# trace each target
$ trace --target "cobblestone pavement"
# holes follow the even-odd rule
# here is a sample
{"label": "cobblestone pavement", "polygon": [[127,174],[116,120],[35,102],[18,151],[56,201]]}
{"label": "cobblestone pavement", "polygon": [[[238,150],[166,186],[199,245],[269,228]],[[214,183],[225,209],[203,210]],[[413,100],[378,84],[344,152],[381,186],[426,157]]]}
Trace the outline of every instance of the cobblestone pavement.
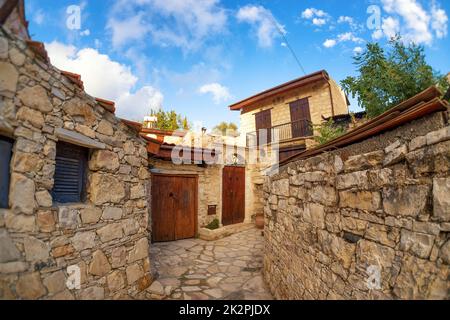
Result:
{"label": "cobblestone pavement", "polygon": [[216,241],[206,241],[198,239],[181,240],[176,242],[158,243],[153,244],[150,251],[151,255],[152,271],[156,279],[147,291],[150,298],[155,299],[169,299],[202,300],[214,299],[223,300],[238,300],[242,299],[249,300],[273,299],[263,280],[262,274],[263,258],[263,237],[261,231],[256,229],[251,229]]}

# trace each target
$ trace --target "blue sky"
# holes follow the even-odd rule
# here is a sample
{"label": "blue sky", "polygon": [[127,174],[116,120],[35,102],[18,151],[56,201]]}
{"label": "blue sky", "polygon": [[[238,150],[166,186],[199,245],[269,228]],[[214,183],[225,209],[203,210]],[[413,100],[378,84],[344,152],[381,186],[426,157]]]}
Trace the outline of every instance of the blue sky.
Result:
{"label": "blue sky", "polygon": [[[86,0],[82,1],[26,0],[26,10],[33,39],[45,42],[53,64],[62,69],[81,74],[89,94],[116,101],[119,115],[130,119],[139,120],[153,108],[173,109],[189,118],[192,123],[200,122],[209,129],[221,121],[239,122],[239,113],[228,111],[228,105],[261,91],[303,75],[280,33],[284,33],[307,73],[325,69],[337,82],[354,73],[352,58],[369,40],[386,44],[387,38],[399,31],[407,41],[418,42],[426,47],[427,60],[437,70],[443,73],[450,71],[448,24],[450,0],[367,0],[353,1],[331,0],[273,0],[269,1],[205,0]],[[72,5],[78,6],[80,14],[79,25],[77,19],[77,10]],[[350,110],[359,110],[354,100]]]}

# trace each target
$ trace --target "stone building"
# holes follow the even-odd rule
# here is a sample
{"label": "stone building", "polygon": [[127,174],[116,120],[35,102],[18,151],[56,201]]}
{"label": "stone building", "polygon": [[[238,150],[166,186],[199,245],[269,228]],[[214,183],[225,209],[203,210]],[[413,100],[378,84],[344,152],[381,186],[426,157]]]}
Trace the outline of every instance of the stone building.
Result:
{"label": "stone building", "polygon": [[[111,299],[131,297],[140,298],[140,293],[152,283],[149,272],[148,209],[146,185],[149,176],[146,142],[134,128],[115,116],[113,103],[92,97],[84,92],[79,76],[59,70],[50,64],[43,45],[29,39],[23,9],[23,1],[0,1],[0,8],[0,144],[0,297],[8,299]],[[74,286],[65,285],[68,279]]]}
{"label": "stone building", "polygon": [[[178,145],[161,142],[169,140],[166,138],[157,140],[149,137],[147,129],[141,131],[148,141],[149,163],[152,185],[149,195],[152,211],[152,237],[154,241],[165,241],[202,236],[202,230],[216,219],[220,227],[242,224],[250,224],[256,213],[262,213],[262,194],[255,191],[257,184],[262,185],[259,168],[255,165],[248,162],[248,152],[246,148],[233,145],[225,145],[219,140],[216,145],[209,145],[210,149],[200,141],[199,146],[195,149],[191,142],[196,139],[192,133],[187,134],[184,141],[178,141]],[[183,212],[172,216],[163,208],[172,207],[174,212]],[[200,140],[210,140],[201,135]]]}
{"label": "stone building", "polygon": [[346,96],[334,80],[323,70],[318,72],[296,79],[260,93],[229,106],[232,111],[241,111],[241,134],[247,137],[247,146],[252,147],[259,145],[270,144],[277,138],[280,146],[279,151],[280,161],[305,149],[313,144],[314,126],[322,124],[325,118],[332,117],[349,113],[348,108],[349,103]]}
{"label": "stone building", "polygon": [[265,278],[276,298],[281,299],[449,299],[450,245],[450,128],[448,120],[449,104],[439,99],[441,93],[433,87],[386,112],[380,117],[322,147],[310,150],[284,163],[279,173],[269,177],[264,187],[266,203],[264,208],[267,227],[265,231]]}

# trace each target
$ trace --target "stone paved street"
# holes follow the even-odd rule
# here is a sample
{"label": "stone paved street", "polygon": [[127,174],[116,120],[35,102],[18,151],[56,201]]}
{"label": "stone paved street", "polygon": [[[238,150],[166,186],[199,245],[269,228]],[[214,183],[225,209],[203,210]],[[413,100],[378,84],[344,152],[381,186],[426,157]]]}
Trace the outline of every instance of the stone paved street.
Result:
{"label": "stone paved street", "polygon": [[193,239],[164,243],[156,243],[151,246],[151,255],[152,271],[156,278],[151,287],[147,290],[150,299],[174,299],[197,300],[220,299],[230,300],[239,299],[251,299],[255,300],[273,299],[262,279],[263,247],[263,237],[260,230],[252,229],[222,239],[210,242],[198,239]]}

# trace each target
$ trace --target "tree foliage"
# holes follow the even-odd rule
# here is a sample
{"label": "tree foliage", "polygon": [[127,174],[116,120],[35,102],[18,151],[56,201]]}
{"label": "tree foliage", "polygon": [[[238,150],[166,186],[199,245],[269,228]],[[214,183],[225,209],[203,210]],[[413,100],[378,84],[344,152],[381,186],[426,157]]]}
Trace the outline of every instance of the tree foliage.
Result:
{"label": "tree foliage", "polygon": [[156,125],[156,129],[165,130],[172,130],[170,131],[179,130],[190,130],[191,126],[187,118],[182,116],[178,114],[173,110],[169,111],[165,111],[161,109],[156,111],[152,110],[151,115],[156,117],[157,119]]}
{"label": "tree foliage", "polygon": [[318,134],[314,136],[314,140],[321,145],[333,140],[346,133],[346,129],[343,126],[335,124],[335,123],[331,118],[326,122],[325,122],[320,125],[315,125],[314,128],[315,130]]}
{"label": "tree foliage", "polygon": [[354,65],[356,65],[358,74],[356,77],[349,76],[340,83],[346,93],[358,99],[358,104],[367,111],[368,117],[374,117],[382,113],[403,101],[419,93],[429,87],[438,84],[443,91],[448,86],[444,77],[437,72],[428,64],[427,64],[423,46],[412,44],[406,45],[398,35],[389,42],[388,50],[383,49],[378,43],[368,43],[364,52],[357,54],[354,58]]}
{"label": "tree foliage", "polygon": [[221,136],[231,135],[229,134],[233,135],[237,134],[238,128],[239,127],[235,124],[231,122],[229,123],[225,122],[221,122],[221,123],[214,127],[213,129],[213,133],[223,135]]}

